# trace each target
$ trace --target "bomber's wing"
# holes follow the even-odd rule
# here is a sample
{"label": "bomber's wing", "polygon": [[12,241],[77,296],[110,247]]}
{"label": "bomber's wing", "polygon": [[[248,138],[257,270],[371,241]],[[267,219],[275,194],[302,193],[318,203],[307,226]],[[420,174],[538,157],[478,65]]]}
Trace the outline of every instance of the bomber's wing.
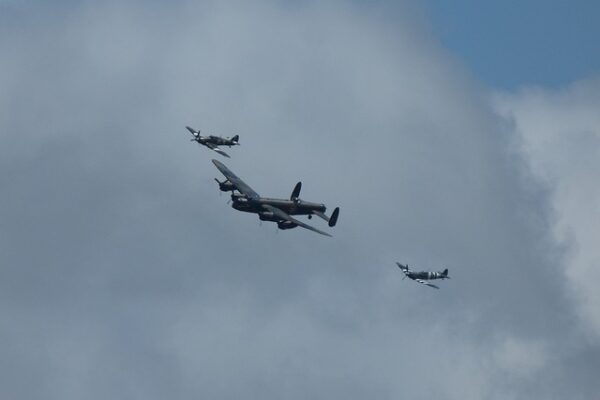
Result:
{"label": "bomber's wing", "polygon": [[278,217],[282,219],[293,223],[299,226],[323,235],[331,237],[330,234],[317,229],[294,218],[289,215],[280,209],[269,205],[263,205],[263,208],[271,212]]}
{"label": "bomber's wing", "polygon": [[205,143],[204,145],[214,151],[228,158],[230,158],[230,156],[225,152],[217,146],[211,143]]}
{"label": "bomber's wing", "polygon": [[413,279],[416,281],[427,286],[437,289],[439,289],[439,287],[426,281],[419,279]]}
{"label": "bomber's wing", "polygon": [[213,159],[212,162],[227,179],[228,181],[232,183],[237,190],[249,198],[256,199],[260,197],[258,193],[257,193],[238,177],[232,172],[223,164],[220,161]]}

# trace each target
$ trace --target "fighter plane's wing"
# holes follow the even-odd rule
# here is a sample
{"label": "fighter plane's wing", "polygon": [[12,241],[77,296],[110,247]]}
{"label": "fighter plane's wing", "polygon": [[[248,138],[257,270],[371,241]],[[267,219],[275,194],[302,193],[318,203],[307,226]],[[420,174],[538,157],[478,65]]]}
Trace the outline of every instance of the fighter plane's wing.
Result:
{"label": "fighter plane's wing", "polygon": [[223,164],[220,161],[213,159],[212,162],[227,179],[228,181],[232,183],[237,190],[248,197],[252,199],[256,199],[260,197],[258,193],[257,193],[238,177],[232,172]]}
{"label": "fighter plane's wing", "polygon": [[435,285],[420,279],[413,279],[416,281],[427,286],[434,288],[439,289],[439,287]]}
{"label": "fighter plane's wing", "polygon": [[228,158],[230,158],[230,157],[227,153],[222,150],[217,146],[213,144],[209,143],[204,143],[205,146],[218,153]]}
{"label": "fighter plane's wing", "polygon": [[271,212],[278,217],[282,219],[293,223],[299,226],[304,228],[318,233],[327,236],[331,237],[330,234],[317,229],[294,218],[289,215],[280,209],[269,205],[263,205],[262,207]]}

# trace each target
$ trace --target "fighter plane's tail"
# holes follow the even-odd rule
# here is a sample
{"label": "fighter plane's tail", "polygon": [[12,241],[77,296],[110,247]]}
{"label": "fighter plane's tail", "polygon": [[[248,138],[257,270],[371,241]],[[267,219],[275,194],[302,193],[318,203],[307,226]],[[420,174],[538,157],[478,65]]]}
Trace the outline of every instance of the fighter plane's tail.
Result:
{"label": "fighter plane's tail", "polygon": [[239,144],[239,135],[236,135],[232,137],[231,140],[236,143]]}
{"label": "fighter plane's tail", "polygon": [[441,274],[444,280],[445,279],[450,279],[450,277],[448,275],[448,268],[447,268],[443,270]]}

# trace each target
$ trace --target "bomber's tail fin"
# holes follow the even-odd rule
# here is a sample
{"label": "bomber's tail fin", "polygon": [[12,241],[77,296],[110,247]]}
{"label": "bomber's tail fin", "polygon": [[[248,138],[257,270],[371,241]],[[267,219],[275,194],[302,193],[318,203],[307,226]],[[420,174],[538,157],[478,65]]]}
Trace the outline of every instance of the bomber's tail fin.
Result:
{"label": "bomber's tail fin", "polygon": [[329,220],[328,224],[330,227],[334,227],[336,225],[339,215],[339,207],[336,207],[333,212]]}
{"label": "bomber's tail fin", "polygon": [[300,193],[302,185],[301,181],[300,183],[299,181],[295,186],[290,196],[290,200],[294,200],[292,201],[298,200]]}

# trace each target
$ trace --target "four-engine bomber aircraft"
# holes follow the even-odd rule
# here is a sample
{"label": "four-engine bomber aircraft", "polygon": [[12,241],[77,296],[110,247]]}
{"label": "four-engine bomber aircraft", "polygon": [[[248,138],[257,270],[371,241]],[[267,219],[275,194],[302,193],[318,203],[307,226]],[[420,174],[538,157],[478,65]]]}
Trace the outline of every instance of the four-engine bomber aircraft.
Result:
{"label": "four-engine bomber aircraft", "polygon": [[327,221],[330,227],[335,227],[339,214],[339,206],[335,209],[329,218],[325,214],[326,208],[324,204],[315,203],[304,201],[299,198],[301,187],[301,182],[297,183],[289,199],[282,199],[266,198],[262,197],[252,189],[232,172],[222,163],[213,159],[212,161],[217,168],[227,179],[222,182],[215,178],[219,185],[219,189],[224,192],[231,191],[232,207],[237,210],[252,213],[258,214],[260,220],[265,221],[272,221],[277,223],[279,229],[285,230],[299,226],[327,236],[331,235],[302,222],[290,216],[292,215],[307,215],[311,219],[313,214]]}
{"label": "four-engine bomber aircraft", "polygon": [[194,137],[191,141],[195,141],[200,144],[205,146],[214,151],[228,158],[231,157],[217,146],[226,146],[230,147],[232,146],[239,145],[239,135],[234,135],[231,139],[218,136],[209,135],[209,136],[200,136],[200,130],[197,131],[187,125],[186,128]]}
{"label": "four-engine bomber aircraft", "polygon": [[435,272],[421,271],[419,272],[415,271],[411,271],[407,265],[403,265],[397,262],[396,263],[405,275],[403,279],[407,277],[418,282],[427,286],[439,289],[439,287],[428,282],[425,280],[444,279],[450,279],[447,268],[440,272]]}

